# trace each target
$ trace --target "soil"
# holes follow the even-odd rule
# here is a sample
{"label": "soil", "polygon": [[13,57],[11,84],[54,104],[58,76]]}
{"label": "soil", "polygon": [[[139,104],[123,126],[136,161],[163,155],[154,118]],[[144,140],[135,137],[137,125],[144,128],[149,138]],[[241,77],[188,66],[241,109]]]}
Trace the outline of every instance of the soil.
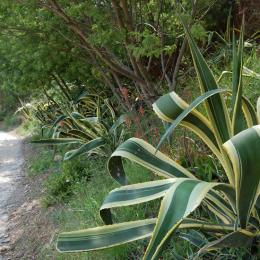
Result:
{"label": "soil", "polygon": [[[53,209],[51,208],[46,209],[41,207],[40,199],[43,193],[43,189],[42,184],[47,175],[43,175],[32,177],[26,177],[26,170],[29,166],[29,160],[36,151],[28,142],[27,140],[20,137],[13,131],[9,132],[0,132],[0,260],[27,259],[40,259],[41,252],[46,248],[50,247],[53,238],[56,231],[52,223],[49,223],[49,216]],[[52,259],[46,256],[42,259]]]}

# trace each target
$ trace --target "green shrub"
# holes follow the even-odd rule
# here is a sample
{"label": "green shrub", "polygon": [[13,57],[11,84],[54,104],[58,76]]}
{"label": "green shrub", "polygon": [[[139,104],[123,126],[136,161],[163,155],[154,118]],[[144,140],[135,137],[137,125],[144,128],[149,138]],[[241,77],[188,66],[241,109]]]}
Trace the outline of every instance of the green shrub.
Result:
{"label": "green shrub", "polygon": [[50,174],[48,178],[44,184],[45,190],[45,198],[43,199],[43,203],[45,207],[52,205],[56,203],[65,202],[69,199],[69,197],[73,195],[75,187],[78,183],[85,183],[89,181],[92,176],[96,171],[100,170],[100,164],[96,159],[88,160],[76,159],[72,161],[67,161],[62,163],[60,171],[55,171]]}

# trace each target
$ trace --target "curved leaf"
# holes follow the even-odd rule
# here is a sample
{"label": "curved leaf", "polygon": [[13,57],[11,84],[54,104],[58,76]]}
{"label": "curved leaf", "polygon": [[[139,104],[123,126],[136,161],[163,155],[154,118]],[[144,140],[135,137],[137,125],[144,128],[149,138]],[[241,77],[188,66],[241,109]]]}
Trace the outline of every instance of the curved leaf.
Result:
{"label": "curved leaf", "polygon": [[66,160],[70,160],[85,153],[89,152],[95,149],[100,147],[101,146],[105,145],[105,141],[101,138],[96,138],[98,139],[91,140],[91,141],[87,143],[82,145],[80,148],[69,151],[65,153],[64,158],[63,160],[66,161]]}
{"label": "curved leaf", "polygon": [[[216,89],[205,93],[197,98],[181,113],[178,116],[171,125],[166,131],[164,135],[162,137],[157,147],[158,150],[159,148],[165,140],[185,117],[189,115],[195,108],[211,96],[225,91],[228,92],[227,90]],[[215,153],[225,170],[230,183],[233,184],[234,182],[234,175],[229,161],[222,147],[220,145],[220,147],[222,154],[221,156],[217,151]]]}
{"label": "curved leaf", "polygon": [[166,194],[161,204],[160,210],[154,231],[151,239],[148,246],[145,254],[144,259],[153,259],[157,258],[160,251],[162,247],[171,234],[176,230],[181,223],[184,218],[185,218],[199,206],[209,191],[214,187],[218,185],[218,183],[208,183],[195,180],[187,179],[182,179],[182,180],[175,182]]}
{"label": "curved leaf", "polygon": [[130,185],[123,186],[119,188],[112,190],[106,197],[100,209],[100,213],[101,217],[106,224],[112,224],[112,219],[110,209],[113,208],[138,204],[157,199],[165,195],[165,194],[170,188],[177,180],[175,177],[170,179],[154,181]]}
{"label": "curved leaf", "polygon": [[127,116],[128,115],[124,114],[120,116],[115,122],[109,130],[109,133],[111,133],[117,129],[120,125],[124,123],[127,117]]}
{"label": "curved leaf", "polygon": [[250,101],[246,98],[242,96],[242,110],[244,114],[247,124],[247,125],[249,128],[253,126],[258,124],[257,115],[255,110],[253,106]]}
{"label": "curved leaf", "polygon": [[197,98],[181,113],[178,116],[167,130],[165,134],[162,137],[157,147],[158,150],[159,148],[168,136],[172,134],[173,131],[185,117],[189,115],[194,109],[206,100],[212,96],[220,93],[225,91],[227,90],[220,89],[217,89],[206,92]]}
{"label": "curved leaf", "polygon": [[222,237],[221,238],[210,243],[200,249],[196,258],[194,259],[202,259],[197,257],[202,253],[212,250],[214,250],[227,247],[231,248],[246,247],[250,246],[255,236],[254,234],[246,230],[238,230],[240,231],[235,231]]}
{"label": "curved leaf", "polygon": [[123,166],[122,157],[128,159],[152,171],[157,174],[166,178],[181,177],[189,177],[195,179],[195,178],[190,172],[180,165],[174,161],[169,158],[159,151],[156,152],[156,150],[153,146],[141,139],[135,138],[130,138],[119,146],[111,156],[108,162],[108,169],[110,174],[116,181],[122,185],[127,185],[127,180]]}
{"label": "curved leaf", "polygon": [[80,251],[87,251],[111,247],[144,238],[151,236],[155,225],[156,219],[148,219],[146,220],[135,221],[117,224],[100,227],[77,231],[71,232],[67,232],[61,233],[58,237],[57,245],[57,249],[61,252]]}
{"label": "curved leaf", "polygon": [[249,219],[250,214],[253,208],[259,194],[260,180],[260,137],[260,125],[258,125],[243,131],[233,137],[227,142],[223,145],[227,152],[232,162],[235,174],[236,202],[236,207],[241,227],[244,228],[246,227]]}
{"label": "curved leaf", "polygon": [[[212,130],[212,127],[207,119],[200,113],[194,109],[191,113],[184,117],[180,124],[186,127],[192,131],[199,136],[218,158],[221,159],[221,156],[216,139]],[[171,92],[159,98],[153,105],[153,109],[157,116],[163,120],[172,123],[183,111],[190,106],[174,92]]]}

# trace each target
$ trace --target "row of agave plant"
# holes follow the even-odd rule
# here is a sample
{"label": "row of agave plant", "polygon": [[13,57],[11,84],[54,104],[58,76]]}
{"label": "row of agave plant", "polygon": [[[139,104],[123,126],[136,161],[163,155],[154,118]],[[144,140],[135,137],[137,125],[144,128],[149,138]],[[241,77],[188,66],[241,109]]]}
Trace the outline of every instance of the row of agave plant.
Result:
{"label": "row of agave plant", "polygon": [[[108,101],[104,101],[111,114],[113,124],[109,127],[102,117],[99,108],[96,117],[87,117],[77,112],[59,115],[51,128],[52,138],[35,141],[39,143],[58,144],[79,143],[80,147],[66,153],[64,159],[67,160],[84,153],[90,153],[108,154],[105,145],[113,140],[115,150],[108,160],[107,165],[108,173],[122,186],[109,192],[100,209],[100,216],[106,225],[100,227],[83,230],[62,233],[58,236],[57,249],[62,252],[87,251],[111,247],[141,239],[151,238],[142,259],[158,259],[164,245],[171,236],[178,236],[178,230],[184,230],[195,229],[210,235],[215,239],[204,245],[199,251],[197,256],[211,250],[226,247],[248,247],[259,242],[260,232],[260,207],[259,203],[260,181],[260,100],[259,97],[256,110],[247,98],[242,95],[243,86],[242,81],[243,59],[243,29],[241,33],[238,48],[233,34],[233,45],[232,90],[218,88],[218,84],[196,44],[187,26],[183,22],[200,86],[201,95],[189,105],[174,92],[162,96],[153,105],[154,111],[159,118],[171,124],[155,148],[144,140],[137,138],[131,138],[123,142],[124,130],[117,131],[125,120],[125,115],[117,119],[113,110]],[[219,180],[214,182],[206,182],[198,178],[191,172],[159,151],[160,146],[173,132],[179,124],[196,134],[208,147],[221,164],[225,172],[227,181],[224,183]],[[157,218],[151,218],[142,220],[114,223],[111,211],[119,207],[124,207],[143,203],[161,198],[160,209]],[[151,174],[162,177],[160,179],[143,183],[129,184],[124,167],[123,159],[127,159],[150,170]],[[203,218],[194,217],[193,211],[203,206],[215,216],[215,221]],[[203,103],[205,107],[206,113],[202,113],[196,108]]]}
{"label": "row of agave plant", "polygon": [[63,109],[56,118],[52,124],[44,125],[43,128],[47,128],[48,132],[48,138],[32,141],[34,143],[52,145],[73,145],[77,147],[66,152],[63,159],[67,161],[83,154],[89,154],[87,155],[95,154],[106,157],[110,155],[115,148],[124,141],[126,133],[125,128],[123,124],[127,118],[125,114],[121,115],[120,117],[116,117],[116,114],[108,99],[102,99],[101,97],[92,95],[83,95],[76,101],[76,105],[68,109]]}

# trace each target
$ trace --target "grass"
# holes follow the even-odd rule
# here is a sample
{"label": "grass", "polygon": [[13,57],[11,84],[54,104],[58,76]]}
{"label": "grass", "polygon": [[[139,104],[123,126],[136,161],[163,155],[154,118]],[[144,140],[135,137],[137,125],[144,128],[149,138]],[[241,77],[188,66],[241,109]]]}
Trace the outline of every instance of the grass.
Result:
{"label": "grass", "polygon": [[[65,231],[69,231],[99,226],[103,224],[99,214],[99,209],[106,195],[114,188],[119,186],[110,176],[106,170],[103,158],[94,158],[88,159],[84,156],[67,162],[53,161],[53,152],[48,145],[35,148],[35,152],[32,158],[27,172],[28,176],[33,177],[40,175],[47,174],[44,184],[44,196],[42,200],[44,207],[52,206],[54,209],[48,219],[60,232]],[[56,235],[50,246],[42,247],[39,259],[45,259],[49,256],[53,259],[139,259],[144,251],[147,241],[139,241],[109,249],[94,252],[84,253],[75,253],[61,254],[56,251],[55,247]],[[121,222],[131,220],[143,219],[149,217],[153,217],[154,212],[158,211],[159,201],[136,206],[123,208],[114,211],[114,218],[115,222]],[[126,171],[131,173],[129,177],[131,182],[141,182],[151,180],[151,175],[148,171],[129,162],[125,164]]]}
{"label": "grass", "polygon": [[[58,225],[60,231],[69,231],[99,226],[103,224],[99,214],[99,209],[106,195],[114,188],[119,187],[108,174],[105,169],[104,164],[104,160],[100,159],[95,160],[85,160],[85,171],[84,175],[88,174],[91,179],[83,178],[73,183],[71,189],[73,193],[66,201],[63,207],[57,207],[49,218],[57,227]],[[115,248],[92,252],[80,253],[74,253],[60,254],[55,249],[55,238],[50,247],[45,249],[42,253],[42,260],[46,255],[50,255],[54,259],[121,259],[139,259],[144,251],[144,246],[148,243],[144,241],[135,242],[125,245],[119,246]],[[146,218],[151,212],[151,208],[158,207],[158,203],[152,203],[151,207],[147,207],[147,205],[142,205],[115,210],[114,220],[118,222]],[[131,172],[131,180],[150,180],[150,174],[145,170],[128,162],[126,169]]]}
{"label": "grass", "polygon": [[37,153],[34,154],[30,161],[27,172],[27,175],[31,177],[41,174],[47,171],[51,171],[58,168],[58,163],[53,160],[53,153],[49,148],[43,147],[41,147],[37,149]]}

